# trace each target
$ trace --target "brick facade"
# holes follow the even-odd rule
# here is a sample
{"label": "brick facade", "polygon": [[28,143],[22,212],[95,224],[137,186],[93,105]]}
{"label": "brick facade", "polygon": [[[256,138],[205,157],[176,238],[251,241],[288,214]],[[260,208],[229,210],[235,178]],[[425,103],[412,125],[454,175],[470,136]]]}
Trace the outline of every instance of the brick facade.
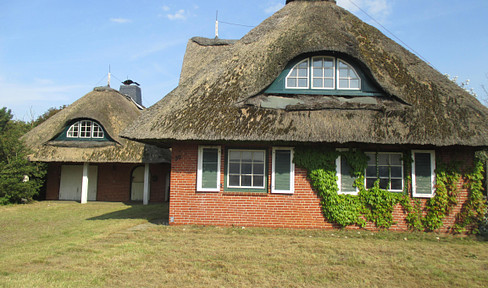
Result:
{"label": "brick facade", "polygon": [[[125,202],[130,201],[132,171],[137,167],[142,165],[138,164],[110,163],[98,164],[89,164],[98,166],[97,193],[97,201],[118,201]],[[151,175],[150,184],[150,202],[161,202],[165,201],[165,195],[167,188],[167,175],[170,170],[170,164],[150,164],[150,171]],[[81,165],[78,163],[49,163],[48,168],[48,172],[46,188],[46,200],[57,200],[59,197],[59,193],[61,174],[61,167],[63,164],[68,165]]]}
{"label": "brick facade", "polygon": [[[196,177],[198,153],[198,144],[179,144],[172,147],[172,152],[170,212],[170,224],[174,225],[195,224],[200,225],[249,226],[299,228],[334,228],[333,224],[326,221],[321,211],[320,200],[307,179],[306,169],[295,167],[295,193],[290,195],[280,194],[273,194],[269,192],[269,184],[267,193],[224,192],[224,169],[225,153],[222,153],[221,162],[221,187],[219,192],[197,192],[196,185]],[[436,150],[437,162],[456,160],[468,169],[473,166],[474,158],[474,151],[469,151],[465,149],[443,148]],[[454,223],[456,214],[460,211],[462,204],[466,201],[468,193],[463,187],[463,179],[459,184],[458,204],[444,220],[445,226],[440,230],[447,232]],[[389,228],[393,230],[408,230],[403,209],[397,205],[393,214],[394,220],[398,223]],[[373,224],[368,224],[367,229],[376,229]],[[269,156],[269,169],[271,169],[271,152]],[[428,199],[421,199],[424,206]],[[268,185],[272,178],[268,173]],[[347,227],[355,230],[359,227]]]}

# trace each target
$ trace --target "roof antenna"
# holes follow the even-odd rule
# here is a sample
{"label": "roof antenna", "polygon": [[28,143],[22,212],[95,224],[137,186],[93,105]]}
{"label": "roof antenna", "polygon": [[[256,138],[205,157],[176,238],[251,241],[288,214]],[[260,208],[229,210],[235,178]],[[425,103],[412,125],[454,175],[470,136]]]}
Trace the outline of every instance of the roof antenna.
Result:
{"label": "roof antenna", "polygon": [[111,78],[111,74],[110,63],[109,65],[108,80],[108,87],[110,87]]}
{"label": "roof antenna", "polygon": [[218,15],[218,11],[217,9],[216,14],[215,30],[215,38],[218,38],[219,34],[219,30]]}

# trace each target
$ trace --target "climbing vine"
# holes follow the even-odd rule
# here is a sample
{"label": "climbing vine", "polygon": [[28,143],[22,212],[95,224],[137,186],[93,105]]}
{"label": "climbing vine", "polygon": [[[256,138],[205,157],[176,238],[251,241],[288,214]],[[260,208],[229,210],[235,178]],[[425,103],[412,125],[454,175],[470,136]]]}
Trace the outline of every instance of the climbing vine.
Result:
{"label": "climbing vine", "polygon": [[483,194],[483,182],[482,184],[484,170],[482,161],[477,161],[473,172],[466,176],[467,180],[465,185],[469,192],[469,195],[467,200],[463,206],[461,212],[457,216],[457,222],[454,228],[454,232],[460,233],[465,232],[467,227],[472,229],[468,229],[473,233],[477,233],[479,225],[486,213],[487,207],[485,198]]}
{"label": "climbing vine", "polygon": [[[364,172],[367,166],[368,156],[360,150],[337,151],[333,149],[305,148],[296,148],[294,160],[297,165],[306,169],[312,186],[321,198],[322,211],[327,219],[343,227],[355,224],[361,227],[365,226],[367,222],[373,222],[378,228],[388,228],[395,224],[393,217],[394,205],[400,204],[406,214],[406,221],[411,229],[420,231],[425,230],[433,231],[443,226],[443,220],[457,203],[458,189],[457,185],[462,177],[457,164],[445,165],[438,165],[436,172],[436,196],[428,200],[425,206],[425,217],[422,210],[422,201],[418,199],[412,200],[409,196],[408,188],[411,184],[411,179],[409,173],[405,173],[404,193],[393,193],[379,188],[379,181],[370,189],[364,188]],[[482,191],[483,166],[478,163],[474,172],[468,175],[467,185],[470,192],[468,200],[458,216],[456,231],[464,231],[465,227],[476,225],[484,215],[486,208],[485,200]],[[336,160],[339,156],[343,157],[351,168],[351,175],[356,178],[354,186],[359,190],[359,195],[339,194],[336,172]],[[409,151],[402,155],[406,171],[411,171],[412,159]]]}

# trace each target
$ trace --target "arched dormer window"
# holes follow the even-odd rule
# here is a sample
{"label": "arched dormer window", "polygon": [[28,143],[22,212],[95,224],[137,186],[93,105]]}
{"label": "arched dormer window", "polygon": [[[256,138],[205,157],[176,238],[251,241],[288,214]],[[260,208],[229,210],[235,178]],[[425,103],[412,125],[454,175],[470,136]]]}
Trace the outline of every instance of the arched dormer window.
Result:
{"label": "arched dormer window", "polygon": [[285,68],[269,87],[265,89],[264,93],[271,94],[318,95],[343,96],[353,97],[362,96],[382,96],[386,94],[373,79],[369,72],[364,69],[365,65],[362,64],[357,60],[345,54],[337,53],[313,54],[306,54],[289,62]]}
{"label": "arched dormer window", "polygon": [[86,139],[93,138],[100,139],[105,137],[104,132],[102,126],[97,123],[91,120],[81,120],[72,124],[69,128],[66,133],[66,138],[82,138]]}
{"label": "arched dormer window", "polygon": [[324,89],[331,90],[335,89],[342,90],[361,90],[361,79],[353,67],[345,61],[338,58],[326,56],[314,56],[303,60],[293,66],[286,78],[286,89]]}

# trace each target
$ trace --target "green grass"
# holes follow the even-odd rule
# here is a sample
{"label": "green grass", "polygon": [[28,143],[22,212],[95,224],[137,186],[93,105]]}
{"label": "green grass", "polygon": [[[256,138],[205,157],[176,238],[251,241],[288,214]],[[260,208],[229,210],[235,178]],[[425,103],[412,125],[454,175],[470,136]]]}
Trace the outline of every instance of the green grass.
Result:
{"label": "green grass", "polygon": [[481,242],[473,238],[465,238],[425,233],[404,233],[356,231],[339,231],[271,229],[240,227],[167,226],[156,224],[167,218],[168,205],[127,205],[120,203],[90,203],[83,205],[72,202],[40,202],[36,204],[0,207],[0,287],[88,287],[105,286],[114,287],[360,287],[488,287],[488,242]]}

